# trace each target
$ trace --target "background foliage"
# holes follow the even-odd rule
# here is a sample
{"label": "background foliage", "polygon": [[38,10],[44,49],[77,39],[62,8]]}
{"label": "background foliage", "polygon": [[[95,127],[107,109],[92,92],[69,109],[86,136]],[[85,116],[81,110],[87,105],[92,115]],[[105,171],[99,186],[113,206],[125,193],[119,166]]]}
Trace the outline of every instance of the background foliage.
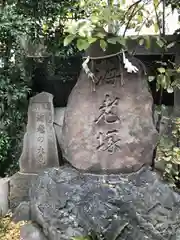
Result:
{"label": "background foliage", "polygon": [[0,18],[0,176],[3,176],[11,174],[18,168],[18,161],[22,148],[22,141],[26,123],[27,117],[28,98],[30,97],[32,71],[37,61],[41,61],[46,57],[54,54],[64,56],[72,55],[76,49],[72,45],[64,48],[63,44],[64,28],[63,22],[68,18],[77,18],[82,14],[76,1],[72,0],[64,1],[45,1],[22,0],[18,1],[1,1]]}

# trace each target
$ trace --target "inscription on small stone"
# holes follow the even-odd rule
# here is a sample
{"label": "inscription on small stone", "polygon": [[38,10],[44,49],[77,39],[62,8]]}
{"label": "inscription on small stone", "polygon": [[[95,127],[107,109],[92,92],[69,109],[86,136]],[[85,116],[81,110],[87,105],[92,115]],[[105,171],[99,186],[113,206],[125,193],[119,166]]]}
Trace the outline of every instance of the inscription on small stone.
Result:
{"label": "inscription on small stone", "polygon": [[28,114],[28,118],[27,131],[24,137],[23,151],[20,160],[20,171],[28,173],[35,173],[42,169],[50,167],[58,167],[59,163],[57,147],[56,139],[53,125],[54,111],[53,102],[52,104],[53,96],[48,93],[43,92],[30,99]]}

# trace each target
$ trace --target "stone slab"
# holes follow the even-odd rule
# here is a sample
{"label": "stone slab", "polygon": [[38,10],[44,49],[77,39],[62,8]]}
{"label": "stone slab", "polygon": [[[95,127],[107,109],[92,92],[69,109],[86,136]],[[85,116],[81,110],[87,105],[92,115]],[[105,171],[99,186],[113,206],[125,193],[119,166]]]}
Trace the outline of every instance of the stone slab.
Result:
{"label": "stone slab", "polygon": [[28,202],[21,202],[16,208],[12,216],[12,221],[16,223],[20,221],[29,221],[31,217],[30,216],[30,203]]}
{"label": "stone slab", "polygon": [[13,175],[10,179],[10,188],[9,197],[10,209],[14,212],[21,202],[28,202],[29,200],[29,187],[30,189],[32,179],[33,179],[37,178],[37,174],[26,174],[18,172],[17,173]]}
{"label": "stone slab", "polygon": [[64,120],[64,116],[65,110],[67,108],[55,108],[54,115],[55,113],[54,118],[54,127],[55,133],[57,140],[59,148],[60,148],[62,139],[62,129]]}
{"label": "stone slab", "polygon": [[0,217],[2,217],[6,215],[9,210],[9,198],[8,200],[9,194],[9,178],[1,178],[0,181]]}
{"label": "stone slab", "polygon": [[20,171],[26,173],[36,173],[42,169],[50,167],[55,167],[59,166],[59,159],[57,147],[57,143],[53,125],[54,120],[54,116],[53,97],[50,93],[43,92],[31,98],[30,101],[28,111],[28,118],[27,131],[24,136],[23,149],[20,159],[19,158]]}
{"label": "stone slab", "polygon": [[64,119],[64,115],[66,108],[65,107],[63,108],[55,108],[54,111],[54,123],[62,127],[63,125]]}
{"label": "stone slab", "polygon": [[28,224],[21,226],[20,231],[20,240],[47,240],[47,239],[44,235],[40,228],[37,225],[29,223],[30,224]]}

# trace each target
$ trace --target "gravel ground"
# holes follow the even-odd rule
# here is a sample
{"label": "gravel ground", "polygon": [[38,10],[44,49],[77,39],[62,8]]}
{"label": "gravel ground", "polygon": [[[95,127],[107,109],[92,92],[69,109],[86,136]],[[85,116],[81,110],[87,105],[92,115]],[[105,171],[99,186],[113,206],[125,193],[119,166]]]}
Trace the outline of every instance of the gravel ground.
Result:
{"label": "gravel ground", "polygon": [[0,240],[20,240],[20,228],[21,226],[26,224],[28,222],[23,221],[16,223],[15,223],[11,221],[11,216],[13,215],[9,214],[8,215],[0,219]]}

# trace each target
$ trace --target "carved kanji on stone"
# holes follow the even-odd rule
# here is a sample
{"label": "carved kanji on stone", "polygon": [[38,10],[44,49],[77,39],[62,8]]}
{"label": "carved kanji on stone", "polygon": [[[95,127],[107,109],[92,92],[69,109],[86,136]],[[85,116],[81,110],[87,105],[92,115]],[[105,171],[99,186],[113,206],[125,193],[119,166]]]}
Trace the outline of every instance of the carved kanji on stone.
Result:
{"label": "carved kanji on stone", "polygon": [[37,131],[41,133],[41,134],[45,133],[45,126],[42,124],[41,124],[37,127]]}
{"label": "carved kanji on stone", "polygon": [[39,136],[37,139],[37,141],[42,143],[43,141],[44,143],[44,136]]}
{"label": "carved kanji on stone", "polygon": [[37,149],[38,160],[41,164],[45,164],[45,152],[43,147],[42,146],[38,146],[40,147]]}
{"label": "carved kanji on stone", "polygon": [[36,116],[37,123],[38,122],[44,122],[44,119],[45,115],[41,113],[38,113]]}
{"label": "carved kanji on stone", "polygon": [[105,133],[99,132],[98,137],[97,135],[98,142],[99,140],[99,146],[98,144],[97,150],[107,151],[112,154],[119,149],[120,149],[119,143],[121,139],[118,138],[118,131],[116,130],[110,130],[112,131],[108,131]]}
{"label": "carved kanji on stone", "polygon": [[103,119],[105,123],[109,124],[118,122],[120,120],[118,116],[117,116],[115,112],[115,108],[117,107],[119,102],[119,98],[114,98],[114,100],[111,99],[109,95],[110,94],[106,94],[105,99],[99,109],[101,112],[99,116],[95,120],[96,125],[98,123]]}

